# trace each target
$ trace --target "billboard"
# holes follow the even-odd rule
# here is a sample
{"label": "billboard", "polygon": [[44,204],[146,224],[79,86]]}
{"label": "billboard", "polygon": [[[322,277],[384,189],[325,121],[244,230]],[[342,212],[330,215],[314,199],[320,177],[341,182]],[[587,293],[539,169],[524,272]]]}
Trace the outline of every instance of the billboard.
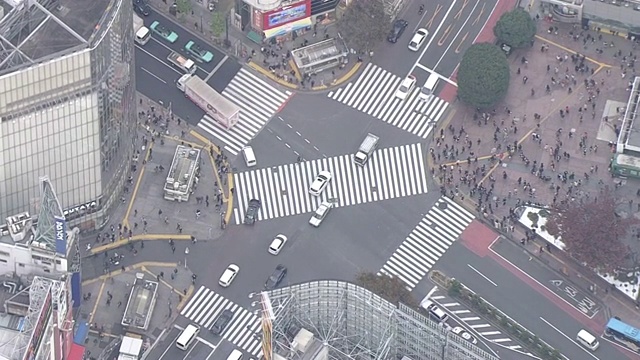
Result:
{"label": "billboard", "polygon": [[66,220],[64,217],[56,216],[55,219],[55,240],[56,252],[60,254],[66,254],[67,233],[66,224]]}
{"label": "billboard", "polygon": [[51,289],[47,289],[47,294],[43,303],[40,314],[37,321],[34,325],[29,344],[23,358],[25,360],[33,360],[38,349],[42,341],[46,331],[48,327],[48,322],[51,316],[50,316],[53,310],[52,301],[52,294]]}
{"label": "billboard", "polygon": [[75,309],[81,306],[82,293],[82,289],[81,272],[73,272],[71,279],[71,283],[72,307]]}
{"label": "billboard", "polygon": [[279,27],[291,22],[307,18],[311,16],[311,10],[310,1],[305,0],[305,1],[300,2],[282,7],[276,10],[269,12],[263,14],[263,30],[268,30],[272,28]]}

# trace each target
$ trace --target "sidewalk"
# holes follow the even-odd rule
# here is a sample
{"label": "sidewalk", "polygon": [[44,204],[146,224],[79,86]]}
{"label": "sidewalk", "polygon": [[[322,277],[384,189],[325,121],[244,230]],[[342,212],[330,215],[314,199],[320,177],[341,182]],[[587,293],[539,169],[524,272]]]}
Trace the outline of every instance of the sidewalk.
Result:
{"label": "sidewalk", "polygon": [[[305,81],[296,70],[288,56],[290,50],[300,47],[304,44],[310,45],[323,40],[337,37],[337,30],[334,24],[314,26],[313,30],[295,38],[295,40],[286,42],[281,46],[268,43],[257,43],[247,37],[248,31],[241,31],[229,21],[228,38],[228,47],[224,46],[225,33],[219,39],[214,36],[210,28],[210,18],[212,13],[208,10],[206,1],[192,1],[192,13],[177,18],[169,13],[170,4],[165,0],[149,0],[149,5],[158,12],[175,20],[175,23],[192,32],[206,42],[284,87],[306,92],[321,91],[336,87],[347,81],[356,74],[362,65],[353,54],[348,54],[348,65],[342,69],[337,68],[320,72]],[[217,3],[216,11],[223,13],[229,13],[233,10],[234,2],[229,0],[222,0]],[[201,22],[204,29],[199,28]]]}
{"label": "sidewalk", "polygon": [[[616,198],[635,199],[636,186],[616,187],[607,169],[610,156],[608,141],[615,141],[614,121],[609,121],[608,109],[615,108],[616,101],[624,103],[628,100],[627,81],[636,75],[635,67],[627,65],[635,51],[630,41],[595,31],[583,31],[570,25],[539,21],[539,30],[533,48],[516,50],[508,59],[511,67],[512,83],[504,101],[493,109],[480,113],[456,101],[455,115],[442,122],[436,131],[428,162],[435,179],[447,195],[453,197],[478,213],[478,218],[494,227],[519,245],[524,232],[510,217],[511,211],[528,201],[547,204],[573,197],[587,199],[605,187],[616,188]],[[543,239],[530,242],[526,248],[534,257],[567,278],[585,292],[594,294],[604,303],[606,316],[618,316],[640,327],[640,312],[632,300],[611,286],[591,271],[576,263],[561,251],[538,253]],[[640,250],[638,241],[627,241],[634,251]],[[544,174],[550,179],[543,179],[537,174],[541,165],[545,167]],[[558,176],[571,177],[573,181],[560,181]],[[547,31],[550,26],[559,28],[551,33]],[[514,233],[502,231],[514,227]],[[507,149],[512,149],[513,155],[509,156]]]}

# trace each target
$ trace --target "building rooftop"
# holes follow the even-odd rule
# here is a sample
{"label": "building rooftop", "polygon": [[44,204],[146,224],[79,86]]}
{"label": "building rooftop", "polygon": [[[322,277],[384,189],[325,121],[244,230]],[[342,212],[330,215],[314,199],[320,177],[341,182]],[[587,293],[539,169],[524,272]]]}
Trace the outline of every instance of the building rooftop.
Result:
{"label": "building rooftop", "polygon": [[[108,9],[114,6],[115,0],[0,0],[5,11],[5,17],[0,20],[0,74],[35,63],[47,57],[68,52],[77,48],[87,47],[101,28],[101,24],[111,16]],[[30,8],[27,4],[34,4]]]}
{"label": "building rooftop", "polygon": [[167,177],[166,182],[164,187],[165,191],[170,191],[182,193],[188,193],[193,182],[199,162],[200,150],[189,147],[188,146],[178,145],[170,168]]}
{"label": "building rooftop", "polygon": [[150,322],[157,295],[158,282],[145,280],[143,273],[137,273],[135,282],[132,287],[122,320],[121,324],[124,326],[135,329],[146,330]]}
{"label": "building rooftop", "polygon": [[[618,139],[618,147],[617,152],[622,153],[625,149],[637,154],[640,153],[640,125],[636,122],[638,114],[640,111],[640,77],[635,77],[629,84],[630,95],[627,104],[622,121],[621,130]],[[622,151],[619,147],[623,147]]]}

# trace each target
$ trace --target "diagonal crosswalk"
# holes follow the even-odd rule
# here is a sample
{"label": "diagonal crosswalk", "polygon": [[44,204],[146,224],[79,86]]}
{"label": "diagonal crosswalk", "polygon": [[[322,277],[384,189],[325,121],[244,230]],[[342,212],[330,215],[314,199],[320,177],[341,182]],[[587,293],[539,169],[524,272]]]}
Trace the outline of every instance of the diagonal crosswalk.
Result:
{"label": "diagonal crosswalk", "polygon": [[440,198],[384,265],[379,273],[400,278],[406,285],[409,290],[413,289],[424,277],[435,263],[462,233],[475,217],[475,216],[446,196]]}
{"label": "diagonal crosswalk", "polygon": [[201,286],[179,314],[204,328],[209,329],[219,314],[224,310],[228,309],[234,312],[234,316],[222,334],[222,338],[230,342],[256,357],[260,358],[262,354],[261,343],[261,319],[248,310],[221,296],[205,286]]}
{"label": "diagonal crosswalk", "polygon": [[405,101],[396,98],[395,93],[403,79],[373,64],[369,63],[355,82],[350,82],[345,86],[329,93],[329,97],[353,108],[422,138],[426,138],[447,109],[449,104],[445,101],[436,96],[432,96],[426,101],[420,101],[418,97],[422,84],[417,84],[412,92]]}
{"label": "diagonal crosswalk", "polygon": [[[376,150],[365,167],[361,167],[352,163],[352,155],[344,155],[330,158],[326,158],[239,173],[234,175],[234,181],[238,202],[234,213],[236,224],[240,224],[250,198],[258,199],[263,203],[257,220],[264,220],[313,212],[323,200],[334,199],[334,207],[341,207],[427,193],[427,177],[426,164],[422,144],[414,144]],[[334,176],[321,196],[316,197],[309,194],[308,190],[315,176],[322,170],[328,170]]]}
{"label": "diagonal crosswalk", "polygon": [[237,155],[242,148],[257,134],[292,95],[291,91],[281,91],[247,70],[242,68],[234,77],[221,94],[241,108],[239,122],[231,129],[227,130],[218,125],[213,119],[206,115],[198,122],[198,127],[214,137],[213,142],[217,144],[224,144],[224,148],[233,155]]}

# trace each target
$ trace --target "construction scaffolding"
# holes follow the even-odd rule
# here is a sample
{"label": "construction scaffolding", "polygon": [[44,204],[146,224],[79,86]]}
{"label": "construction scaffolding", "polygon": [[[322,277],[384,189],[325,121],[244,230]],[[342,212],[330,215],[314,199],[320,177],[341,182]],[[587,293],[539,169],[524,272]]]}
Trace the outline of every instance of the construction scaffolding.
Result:
{"label": "construction scaffolding", "polygon": [[442,359],[453,360],[498,360],[498,358],[486,352],[404,305],[397,306],[361,287],[347,282],[326,280],[305,283],[261,293],[260,299],[263,322],[263,352],[266,360],[286,358],[292,360],[315,359],[377,359],[381,360],[407,358],[414,360]]}

